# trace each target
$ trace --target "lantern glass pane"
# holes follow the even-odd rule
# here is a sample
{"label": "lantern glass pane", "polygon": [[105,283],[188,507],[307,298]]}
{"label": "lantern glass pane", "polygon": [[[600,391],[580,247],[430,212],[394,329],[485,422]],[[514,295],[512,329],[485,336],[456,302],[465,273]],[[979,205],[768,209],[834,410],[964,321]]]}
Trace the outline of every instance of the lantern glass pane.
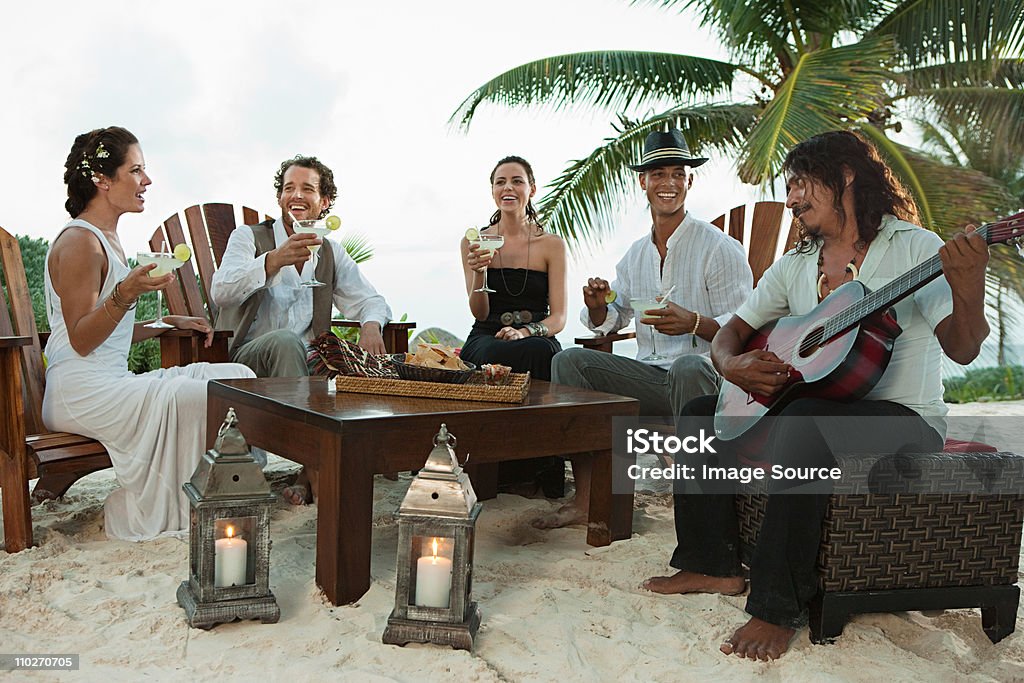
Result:
{"label": "lantern glass pane", "polygon": [[448,608],[450,604],[450,597],[452,581],[452,561],[454,550],[454,538],[439,536],[413,536],[410,556],[412,561],[409,597],[409,604],[424,607]]}
{"label": "lantern glass pane", "polygon": [[245,585],[255,583],[255,566],[257,517],[252,516],[232,517],[216,519],[214,525],[215,560],[214,565],[215,570],[214,587],[219,588]]}

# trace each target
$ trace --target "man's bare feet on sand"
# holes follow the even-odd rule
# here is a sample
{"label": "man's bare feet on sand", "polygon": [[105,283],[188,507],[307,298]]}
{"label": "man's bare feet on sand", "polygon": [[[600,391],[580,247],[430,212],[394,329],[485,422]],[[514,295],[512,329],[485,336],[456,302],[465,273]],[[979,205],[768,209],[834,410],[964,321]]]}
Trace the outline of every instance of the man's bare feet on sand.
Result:
{"label": "man's bare feet on sand", "polygon": [[764,661],[778,659],[787,649],[795,633],[794,629],[776,625],[752,617],[747,623],[735,631],[733,635],[720,646],[721,652]]}
{"label": "man's bare feet on sand", "polygon": [[309,504],[313,502],[313,498],[312,491],[309,479],[304,469],[298,473],[295,481],[292,485],[286,486],[282,491],[282,496],[286,502],[292,505],[300,506]]}
{"label": "man's bare feet on sand", "polygon": [[540,516],[534,519],[531,523],[534,528],[541,529],[549,529],[560,528],[576,524],[586,524],[588,520],[588,514],[581,508],[576,506],[574,501],[562,506],[558,510]]}
{"label": "man's bare feet on sand", "polygon": [[648,578],[643,584],[644,588],[653,592],[664,594],[713,593],[728,595],[737,595],[745,591],[746,585],[745,578],[741,576],[735,577],[719,577],[690,572],[680,571],[671,576],[663,576]]}

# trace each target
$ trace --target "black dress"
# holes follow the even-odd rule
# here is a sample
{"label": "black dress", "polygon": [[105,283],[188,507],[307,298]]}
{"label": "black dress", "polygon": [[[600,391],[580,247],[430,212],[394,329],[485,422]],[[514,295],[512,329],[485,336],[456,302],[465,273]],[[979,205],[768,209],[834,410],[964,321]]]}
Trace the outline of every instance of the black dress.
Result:
{"label": "black dress", "polygon": [[489,295],[489,315],[487,320],[476,320],[460,354],[461,358],[478,366],[487,363],[508,365],[516,372],[530,372],[533,378],[549,381],[551,377],[551,357],[562,348],[554,337],[529,337],[517,340],[501,340],[494,336],[502,327],[509,326],[520,329],[528,322],[539,322],[549,315],[547,273],[534,270],[504,268],[489,270],[488,283],[495,291]]}
{"label": "black dress", "polygon": [[[530,372],[532,378],[549,381],[551,377],[551,358],[562,348],[554,337],[528,337],[517,340],[501,340],[493,336],[503,327],[521,328],[528,322],[539,322],[549,316],[548,289],[548,273],[520,268],[491,268],[488,274],[488,284],[497,291],[489,294],[489,315],[487,320],[476,320],[460,354],[460,358],[477,365],[489,363],[510,366],[514,372]],[[499,489],[508,490],[527,484],[539,485],[546,497],[557,498],[564,496],[564,460],[554,456],[499,463]]]}

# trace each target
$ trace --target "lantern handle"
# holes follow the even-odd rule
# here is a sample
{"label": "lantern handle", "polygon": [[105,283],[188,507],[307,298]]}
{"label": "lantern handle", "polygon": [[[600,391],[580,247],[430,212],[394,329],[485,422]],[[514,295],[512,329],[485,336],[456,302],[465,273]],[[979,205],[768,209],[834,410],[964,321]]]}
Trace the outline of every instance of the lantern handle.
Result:
{"label": "lantern handle", "polygon": [[218,430],[218,437],[222,436],[226,430],[236,425],[238,421],[233,407],[229,407],[224,421]]}
{"label": "lantern handle", "polygon": [[447,430],[445,423],[442,423],[440,430],[433,438],[433,443],[435,447],[443,444],[449,446],[454,449],[457,445],[457,438]]}

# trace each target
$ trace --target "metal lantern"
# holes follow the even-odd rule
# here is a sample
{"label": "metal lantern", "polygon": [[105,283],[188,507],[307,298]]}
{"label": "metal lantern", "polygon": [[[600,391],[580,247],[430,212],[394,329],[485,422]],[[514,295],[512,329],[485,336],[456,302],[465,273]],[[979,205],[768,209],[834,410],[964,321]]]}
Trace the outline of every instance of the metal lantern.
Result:
{"label": "metal lantern", "polygon": [[182,582],[177,590],[177,601],[184,608],[189,626],[203,628],[238,619],[259,619],[264,623],[277,623],[281,612],[269,587],[269,511],[275,499],[260,466],[256,463],[242,434],[237,428],[237,417],[230,407],[213,448],[205,453],[190,481],[182,485],[190,503],[190,571],[188,581]]}
{"label": "metal lantern", "polygon": [[481,620],[481,614],[477,604],[471,601],[475,525],[481,509],[469,479],[460,466],[453,450],[457,442],[442,424],[426,463],[413,480],[396,515],[399,528],[395,606],[382,637],[384,643],[402,645],[412,642],[429,642],[470,650]]}

